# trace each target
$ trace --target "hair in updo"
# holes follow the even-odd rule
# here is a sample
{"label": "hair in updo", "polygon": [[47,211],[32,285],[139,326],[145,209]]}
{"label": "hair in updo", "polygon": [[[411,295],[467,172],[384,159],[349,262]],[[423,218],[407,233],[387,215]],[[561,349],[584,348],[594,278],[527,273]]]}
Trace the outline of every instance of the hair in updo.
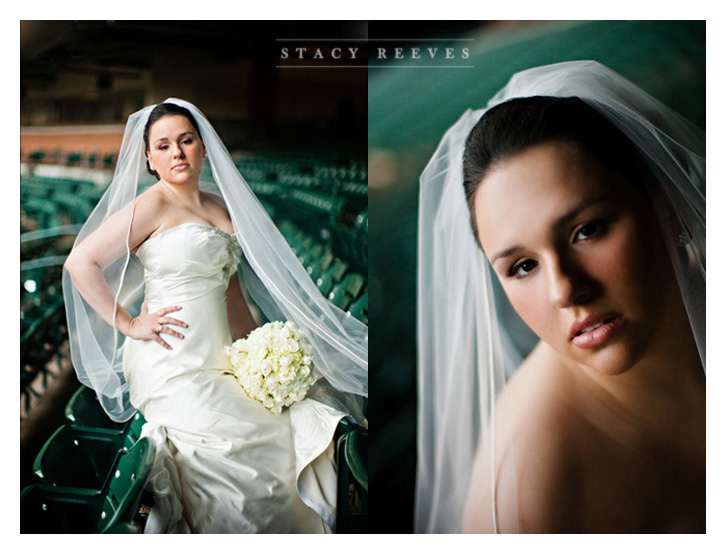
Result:
{"label": "hair in updo", "polygon": [[591,155],[605,167],[627,179],[636,187],[644,192],[647,173],[642,160],[631,141],[607,119],[578,97],[563,98],[536,96],[534,97],[513,99],[489,109],[476,124],[467,138],[463,160],[463,182],[473,231],[478,240],[478,235],[474,213],[474,196],[486,174],[493,167],[528,148],[555,140],[571,141],[585,153]]}
{"label": "hair in updo", "polygon": [[[173,103],[160,103],[151,112],[144,128],[143,138],[146,152],[150,151],[149,136],[150,130],[154,123],[166,116],[180,115],[186,117],[191,123],[201,138],[200,128],[192,114],[188,109]],[[147,156],[146,166],[149,173],[159,179],[159,175],[156,171],[151,169]]]}

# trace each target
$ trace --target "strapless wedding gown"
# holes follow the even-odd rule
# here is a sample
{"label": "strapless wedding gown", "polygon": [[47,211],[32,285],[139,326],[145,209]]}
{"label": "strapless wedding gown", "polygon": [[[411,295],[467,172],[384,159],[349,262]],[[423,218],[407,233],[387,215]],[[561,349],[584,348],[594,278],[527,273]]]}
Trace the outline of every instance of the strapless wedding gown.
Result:
{"label": "strapless wedding gown", "polygon": [[277,415],[269,412],[257,402],[248,398],[233,376],[223,347],[232,343],[227,317],[225,294],[231,276],[240,260],[241,250],[235,238],[214,227],[189,222],[150,238],[136,252],[145,269],[146,302],[150,313],[167,306],[182,306],[181,310],[171,314],[189,325],[180,330],[185,339],[162,335],[172,348],[171,352],[152,341],[127,340],[124,347],[124,372],[130,388],[131,403],[148,420],[143,433],[155,439],[157,454],[148,486],[156,498],[145,532],[168,533],[328,533],[334,525],[336,482],[332,437],[343,413],[310,397]]}

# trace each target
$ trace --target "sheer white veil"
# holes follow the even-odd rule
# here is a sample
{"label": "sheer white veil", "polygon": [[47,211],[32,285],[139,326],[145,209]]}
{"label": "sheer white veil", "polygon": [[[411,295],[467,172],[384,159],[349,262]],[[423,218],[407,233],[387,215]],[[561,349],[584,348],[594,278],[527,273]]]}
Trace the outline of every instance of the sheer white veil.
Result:
{"label": "sheer white veil", "polygon": [[507,521],[516,521],[516,503],[497,496],[495,481],[496,462],[509,445],[506,398],[501,394],[507,380],[534,343],[533,336],[514,313],[486,259],[474,239],[464,192],[462,171],[464,144],[470,131],[487,109],[513,98],[534,96],[579,97],[607,118],[631,140],[656,178],[650,193],[661,225],[705,372],[705,215],[705,133],[615,72],[593,61],[575,61],[534,68],[515,74],[506,86],[490,100],[486,109],[468,110],[445,134],[420,179],[418,266],[418,460],[415,507],[415,531],[425,533],[460,533],[475,455],[484,440],[491,473],[489,481],[494,531],[504,510],[510,510]]}
{"label": "sheer white veil", "polygon": [[[222,196],[230,214],[236,236],[244,254],[240,276],[242,287],[268,320],[288,320],[298,324],[313,347],[315,369],[335,391],[325,390],[310,391],[324,401],[334,403],[361,419],[361,397],[367,397],[368,327],[336,307],[321,294],[236,167],[228,151],[210,123],[200,110],[186,101],[171,98],[164,101],[187,108],[195,119],[205,146],[214,183],[200,183],[200,189],[216,192]],[[116,421],[126,421],[135,411],[129,400],[128,387],[122,369],[122,356],[125,337],[101,318],[83,299],[64,268],[63,282],[72,358],[79,380],[95,390],[106,412]],[[106,218],[127,207],[129,233],[133,222],[133,201],[143,191],[147,180],[156,181],[146,172],[143,133],[145,124],[154,106],[149,106],[129,116],[112,182],[78,235],[76,245],[89,237]],[[143,268],[138,258],[130,252],[127,233],[126,254],[103,271],[112,293],[133,316],[139,312],[143,294]]]}

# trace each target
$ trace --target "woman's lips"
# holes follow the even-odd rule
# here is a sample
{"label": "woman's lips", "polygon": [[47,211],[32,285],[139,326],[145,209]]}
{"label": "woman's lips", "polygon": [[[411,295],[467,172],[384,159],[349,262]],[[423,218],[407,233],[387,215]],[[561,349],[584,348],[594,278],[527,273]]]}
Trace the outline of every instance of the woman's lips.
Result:
{"label": "woman's lips", "polygon": [[183,163],[181,163],[176,165],[171,169],[178,171],[186,169],[188,166],[189,168],[189,164]]}
{"label": "woman's lips", "polygon": [[574,345],[580,348],[594,348],[604,344],[624,325],[625,321],[623,315],[613,314],[606,315],[591,316],[573,325],[570,330],[571,340]]}

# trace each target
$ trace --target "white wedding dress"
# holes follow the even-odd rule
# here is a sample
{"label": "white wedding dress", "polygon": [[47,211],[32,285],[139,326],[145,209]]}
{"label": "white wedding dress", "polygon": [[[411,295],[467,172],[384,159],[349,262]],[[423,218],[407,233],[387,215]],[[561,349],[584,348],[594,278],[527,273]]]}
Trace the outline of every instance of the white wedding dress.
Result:
{"label": "white wedding dress", "polygon": [[189,325],[180,331],[185,339],[163,335],[173,349],[169,351],[153,341],[127,340],[124,347],[124,372],[130,388],[131,403],[148,420],[143,433],[156,441],[157,455],[147,488],[154,493],[155,503],[146,526],[146,532],[167,533],[329,533],[334,526],[336,479],[332,441],[337,424],[345,414],[308,397],[277,416],[246,396],[234,377],[223,347],[232,343],[227,317],[225,295],[229,280],[241,258],[241,250],[234,236],[206,224],[186,223],[144,241],[136,253],[145,268],[146,301],[150,313],[167,306],[182,306],[182,310],[171,314]]}

